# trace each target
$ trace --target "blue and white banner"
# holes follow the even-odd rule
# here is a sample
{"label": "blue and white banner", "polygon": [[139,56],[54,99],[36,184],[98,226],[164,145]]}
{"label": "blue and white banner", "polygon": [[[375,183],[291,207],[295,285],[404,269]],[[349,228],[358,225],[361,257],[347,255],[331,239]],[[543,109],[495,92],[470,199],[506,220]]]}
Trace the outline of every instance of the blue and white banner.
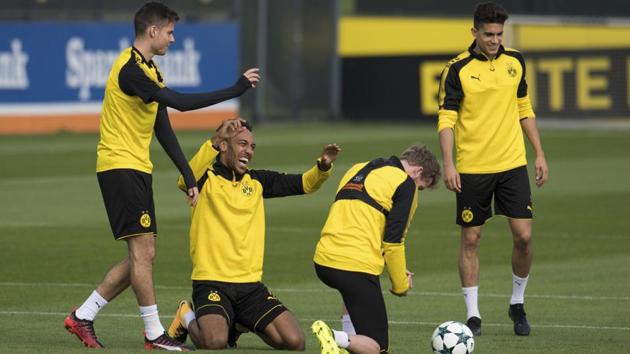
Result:
{"label": "blue and white banner", "polygon": [[[5,107],[14,105],[21,106],[48,104],[91,105],[101,102],[105,85],[111,66],[122,50],[132,44],[134,37],[133,26],[129,24],[79,22],[73,23],[36,23],[6,22],[0,24],[0,105]],[[234,84],[238,77],[238,32],[235,22],[179,24],[175,27],[175,42],[164,56],[154,58],[163,74],[168,87],[183,92],[209,91]]]}

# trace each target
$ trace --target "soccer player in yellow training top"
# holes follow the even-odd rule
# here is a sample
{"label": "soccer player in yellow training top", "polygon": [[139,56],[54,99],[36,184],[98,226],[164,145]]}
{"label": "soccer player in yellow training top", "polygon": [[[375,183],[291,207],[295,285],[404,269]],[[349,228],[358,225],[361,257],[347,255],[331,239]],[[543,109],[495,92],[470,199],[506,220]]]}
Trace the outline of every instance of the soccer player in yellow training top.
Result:
{"label": "soccer player in yellow training top", "polygon": [[[457,208],[456,221],[461,227],[461,237],[459,259],[459,270],[464,297],[467,309],[467,324],[475,335],[481,335],[481,317],[477,304],[478,293],[479,265],[478,254],[482,226],[492,215],[491,202],[494,197],[494,212],[507,217],[513,238],[512,259],[513,290],[508,313],[513,322],[515,335],[529,335],[530,329],[524,309],[524,294],[528,279],[532,258],[532,222],[533,214],[530,187],[528,179],[523,132],[527,135],[536,155],[535,163],[536,185],[541,187],[548,178],[548,169],[527,90],[525,62],[521,53],[513,49],[502,47],[504,23],[509,16],[504,8],[492,2],[478,4],[474,13],[473,42],[469,48],[448,63],[442,74],[439,95],[439,138],[443,157],[444,179],[447,188],[456,193]],[[457,163],[453,161],[453,143],[456,147]]]}
{"label": "soccer player in yellow training top", "polygon": [[363,354],[387,353],[389,347],[387,314],[379,280],[379,276],[386,265],[392,284],[391,293],[403,297],[412,286],[412,273],[406,269],[405,239],[412,218],[416,210],[419,196],[418,190],[434,187],[440,178],[440,166],[434,154],[422,145],[413,145],[404,151],[400,157],[393,156],[356,164],[349,169],[342,178],[315,251],[314,262],[317,275],[322,282],[339,291],[353,327],[344,325],[342,331],[331,330],[323,321],[314,321],[312,328],[320,343],[322,354],[348,353]]}
{"label": "soccer player in yellow training top", "polygon": [[64,325],[69,332],[75,334],[86,347],[102,348],[103,344],[96,336],[93,323],[98,312],[131,285],[134,292],[144,324],[144,348],[149,349],[160,349],[176,351],[187,350],[184,346],[167,335],[159,319],[153,283],[153,264],[157,231],[152,190],[152,165],[149,155],[149,147],[154,133],[163,148],[185,178],[189,202],[194,203],[198,196],[196,181],[171,127],[166,107],[171,107],[184,111],[205,107],[239,96],[259,81],[258,69],[249,69],[233,86],[213,92],[188,94],[179,93],[166,87],[162,74],[152,58],[157,55],[165,55],[170,45],[175,42],[174,29],[179,17],[175,11],[158,2],[146,2],[136,13],[134,18],[135,38],[132,46],[123,50],[113,65],[106,84],[100,123],[100,139],[97,149],[96,173],[114,238],[126,242],[128,255],[109,270],[102,281],[79,308],[69,314],[64,321]]}
{"label": "soccer player in yellow training top", "polygon": [[[268,170],[248,169],[256,148],[251,126],[243,120],[236,119],[225,122],[211,139],[204,144],[190,162],[200,190],[199,200],[193,208],[190,232],[190,254],[192,262],[192,272],[194,313],[186,300],[181,302],[168,333],[182,342],[188,333],[197,348],[210,349],[221,349],[235,346],[239,333],[245,329],[256,334],[274,349],[304,350],[305,342],[303,333],[293,314],[261,283],[265,240],[265,220],[264,199],[304,194],[316,191],[329,176],[340,149],[336,144],[326,145],[315,166],[301,174],[286,174]],[[179,187],[185,191],[184,179],[180,176]]]}

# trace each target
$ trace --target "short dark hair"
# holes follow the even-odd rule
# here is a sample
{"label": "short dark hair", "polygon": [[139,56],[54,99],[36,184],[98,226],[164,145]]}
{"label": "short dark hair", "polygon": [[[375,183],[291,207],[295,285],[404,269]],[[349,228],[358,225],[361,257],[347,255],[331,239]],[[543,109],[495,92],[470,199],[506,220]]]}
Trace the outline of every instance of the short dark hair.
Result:
{"label": "short dark hair", "polygon": [[246,128],[251,132],[253,132],[253,125],[247,121],[243,121],[242,124],[242,126]]}
{"label": "short dark hair", "polygon": [[148,27],[155,25],[161,25],[165,22],[169,23],[172,22],[176,22],[179,20],[179,16],[176,12],[160,2],[150,1],[144,4],[136,13],[134,17],[134,28],[136,37],[142,35]]}
{"label": "short dark hair", "polygon": [[405,160],[412,166],[422,166],[423,170],[422,175],[423,178],[430,179],[429,188],[434,188],[437,184],[441,175],[441,170],[440,165],[436,157],[425,145],[420,144],[416,144],[407,148],[400,156],[400,160]]}
{"label": "short dark hair", "polygon": [[[253,126],[250,122],[245,120],[246,119],[239,118],[241,121],[241,126],[245,128],[251,132],[253,132]],[[218,131],[222,128],[225,123],[225,121],[224,120],[216,129],[216,131]]]}
{"label": "short dark hair", "polygon": [[477,30],[483,24],[493,23],[504,24],[509,17],[507,11],[500,5],[493,2],[485,2],[477,4],[474,14],[474,26]]}

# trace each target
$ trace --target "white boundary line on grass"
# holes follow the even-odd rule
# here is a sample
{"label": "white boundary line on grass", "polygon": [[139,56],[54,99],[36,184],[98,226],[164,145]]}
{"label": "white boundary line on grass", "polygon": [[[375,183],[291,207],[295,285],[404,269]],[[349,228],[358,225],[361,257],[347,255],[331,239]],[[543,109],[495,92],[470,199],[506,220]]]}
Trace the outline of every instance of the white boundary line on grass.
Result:
{"label": "white boundary line on grass", "polygon": [[[595,296],[573,295],[556,295],[534,294],[527,294],[528,298],[552,299],[567,300],[580,300],[589,301],[593,300],[602,301],[630,301],[630,297],[626,296]],[[62,283],[30,282],[0,282],[0,287],[65,287],[94,288],[96,284],[80,283]],[[272,290],[279,293],[283,292],[290,293],[308,293],[335,292],[335,290],[329,289],[308,289],[286,288],[273,288]],[[458,292],[454,293],[444,292],[420,292],[412,290],[407,296],[441,296],[456,297],[463,296]],[[155,285],[155,289],[172,290],[191,290],[191,286],[173,286]],[[489,297],[504,298],[510,294],[488,294],[484,293],[483,297]],[[389,292],[383,291],[384,295]]]}
{"label": "white boundary line on grass", "polygon": [[[593,326],[573,325],[545,324],[535,324],[533,328],[549,328],[572,329],[605,330],[613,330],[630,331],[630,327]],[[67,313],[53,312],[29,311],[0,311],[0,316],[22,315],[29,316],[35,315],[38,316],[67,316]],[[419,325],[434,326],[439,323],[421,321],[389,321],[389,324],[394,325]],[[103,313],[97,316],[101,317],[128,318],[137,318],[140,316],[136,314],[111,314]],[[323,320],[327,322],[338,323],[339,319],[322,319],[302,318],[298,321],[309,323],[318,320]],[[484,326],[501,327],[510,327],[513,325],[507,323],[503,324],[495,323],[488,323],[484,322]]]}

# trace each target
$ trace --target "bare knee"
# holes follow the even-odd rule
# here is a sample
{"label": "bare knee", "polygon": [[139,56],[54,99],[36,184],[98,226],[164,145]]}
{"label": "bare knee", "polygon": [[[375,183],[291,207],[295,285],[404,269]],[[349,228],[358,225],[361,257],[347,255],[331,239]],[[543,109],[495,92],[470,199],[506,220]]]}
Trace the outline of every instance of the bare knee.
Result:
{"label": "bare knee", "polygon": [[289,311],[285,311],[275,318],[270,324],[266,326],[264,336],[268,339],[266,342],[273,347],[277,349],[281,349],[297,351],[303,351],[305,348],[305,339],[304,334],[294,316]]}
{"label": "bare knee", "polygon": [[481,231],[479,227],[472,227],[468,228],[462,228],[461,237],[461,246],[464,251],[473,252],[479,248],[481,235]]}
{"label": "bare knee", "polygon": [[202,348],[199,349],[225,349],[227,346],[227,341],[228,341],[227,337],[211,335],[204,335],[199,344]]}
{"label": "bare knee", "polygon": [[283,345],[285,349],[290,350],[297,351],[301,351],[305,350],[305,341],[304,334],[300,332],[291,333],[283,337]]}
{"label": "bare knee", "polygon": [[142,236],[137,236],[129,240],[129,260],[132,265],[144,264],[145,265],[152,265],[154,261],[156,253],[154,240],[153,239],[153,235],[144,235]]}
{"label": "bare knee", "polygon": [[531,233],[527,232],[527,233],[526,234],[525,232],[514,235],[513,242],[514,246],[518,251],[522,253],[526,253],[530,252],[530,248],[532,237]]}

